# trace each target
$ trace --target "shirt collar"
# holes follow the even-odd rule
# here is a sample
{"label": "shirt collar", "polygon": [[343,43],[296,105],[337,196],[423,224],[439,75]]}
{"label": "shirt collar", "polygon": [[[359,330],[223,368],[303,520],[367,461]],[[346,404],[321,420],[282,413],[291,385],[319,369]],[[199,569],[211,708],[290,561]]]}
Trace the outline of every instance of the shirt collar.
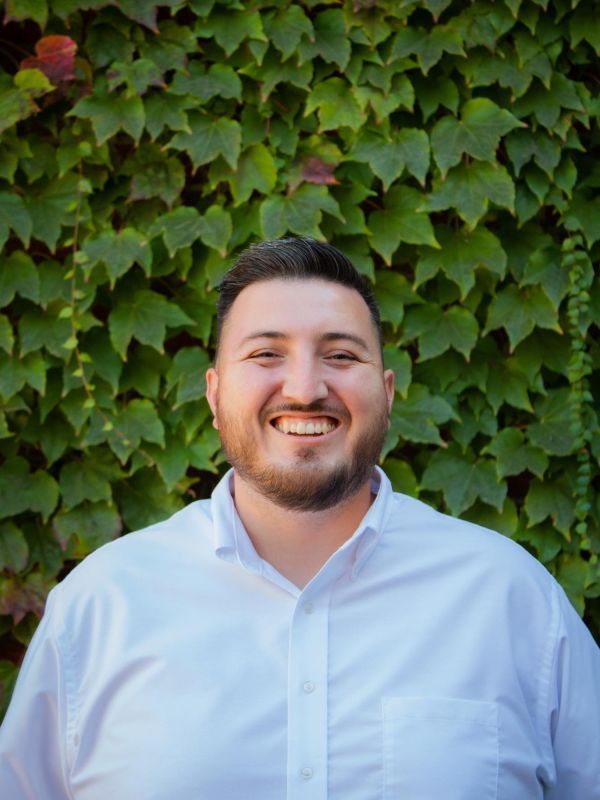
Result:
{"label": "shirt collar", "polygon": [[[239,517],[232,497],[233,481],[233,469],[230,469],[223,477],[214,490],[212,496],[212,515],[214,526],[214,547],[216,555],[226,561],[238,561],[247,569],[264,575],[264,562],[257,553]],[[351,580],[356,580],[360,571],[377,545],[391,508],[393,492],[389,479],[379,467],[375,467],[372,478],[372,491],[376,496],[368,511],[353,534],[338,550],[332,557],[338,560],[342,559],[347,566]]]}

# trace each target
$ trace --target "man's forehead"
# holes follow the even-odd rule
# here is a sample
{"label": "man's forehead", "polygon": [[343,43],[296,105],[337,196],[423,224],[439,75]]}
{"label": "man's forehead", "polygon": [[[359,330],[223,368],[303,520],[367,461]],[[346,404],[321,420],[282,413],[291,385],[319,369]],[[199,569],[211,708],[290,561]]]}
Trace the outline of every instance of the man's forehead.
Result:
{"label": "man's forehead", "polygon": [[329,280],[311,277],[287,279],[276,278],[253,283],[243,289],[233,303],[229,311],[224,328],[234,330],[237,335],[246,337],[254,330],[276,330],[284,332],[305,327],[323,327],[323,334],[328,330],[337,330],[337,326],[332,324],[334,319],[344,323],[344,327],[358,335],[367,327],[374,333],[374,327],[369,309],[364,299],[355,289]]}

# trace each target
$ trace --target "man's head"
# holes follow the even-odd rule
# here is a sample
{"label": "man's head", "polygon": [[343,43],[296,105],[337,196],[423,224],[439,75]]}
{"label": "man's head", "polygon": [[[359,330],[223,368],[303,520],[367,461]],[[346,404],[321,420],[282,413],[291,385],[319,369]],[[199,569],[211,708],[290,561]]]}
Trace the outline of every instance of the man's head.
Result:
{"label": "man's head", "polygon": [[372,291],[368,282],[345,255],[331,245],[307,238],[287,238],[255,244],[242,252],[219,286],[219,299],[217,305],[217,339],[219,345],[231,306],[242,290],[253,283],[276,279],[293,280],[314,278],[333,282],[356,290],[367,305],[381,347],[382,339],[380,313]]}
{"label": "man's head", "polygon": [[220,340],[216,366],[207,371],[207,395],[227,458],[236,470],[236,478],[288,510],[317,511],[332,507],[355,495],[367,482],[380,453],[387,428],[393,393],[393,373],[383,370],[378,312],[368,286],[347,259],[333,247],[302,239],[276,241],[256,246],[243,253],[223,282],[220,309]]}

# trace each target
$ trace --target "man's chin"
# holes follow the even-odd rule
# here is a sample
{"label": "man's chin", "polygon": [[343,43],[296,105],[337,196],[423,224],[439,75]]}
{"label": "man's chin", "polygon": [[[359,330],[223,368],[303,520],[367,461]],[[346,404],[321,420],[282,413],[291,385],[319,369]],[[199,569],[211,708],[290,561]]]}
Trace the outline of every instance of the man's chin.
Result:
{"label": "man's chin", "polygon": [[250,484],[256,492],[266,497],[277,505],[288,510],[310,512],[324,511],[337,505],[355,495],[370,477],[372,470],[370,465],[355,469],[350,468],[347,464],[333,465],[320,465],[316,463],[319,459],[312,449],[306,447],[306,453],[298,456],[293,465],[274,465],[259,469],[255,467],[249,471],[237,469],[241,478]]}

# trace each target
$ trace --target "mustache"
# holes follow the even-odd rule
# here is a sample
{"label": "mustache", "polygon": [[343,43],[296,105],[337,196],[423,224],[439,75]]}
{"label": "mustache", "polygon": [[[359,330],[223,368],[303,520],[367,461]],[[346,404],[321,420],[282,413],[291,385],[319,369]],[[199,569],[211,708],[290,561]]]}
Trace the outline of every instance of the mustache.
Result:
{"label": "mustache", "polygon": [[265,409],[262,415],[262,421],[277,415],[289,413],[307,413],[318,414],[324,416],[330,416],[344,421],[348,421],[350,416],[344,406],[335,405],[318,400],[308,404],[290,403],[281,404]]}

